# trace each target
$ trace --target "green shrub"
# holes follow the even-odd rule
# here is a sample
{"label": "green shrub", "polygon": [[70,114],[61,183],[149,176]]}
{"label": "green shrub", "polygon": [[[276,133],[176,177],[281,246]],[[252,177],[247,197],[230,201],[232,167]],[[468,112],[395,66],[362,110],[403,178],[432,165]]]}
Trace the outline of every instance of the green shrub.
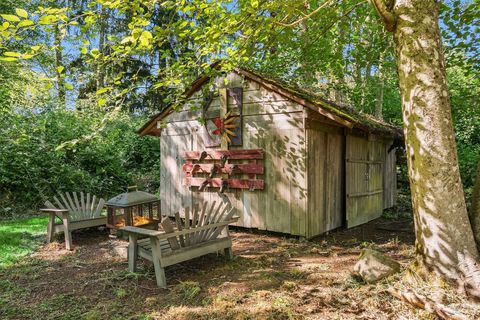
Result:
{"label": "green shrub", "polygon": [[150,137],[144,138],[138,136],[135,131],[148,119],[144,116],[140,116],[124,113],[109,115],[104,111],[93,108],[80,111],[55,108],[42,110],[12,109],[0,115],[0,217],[16,215],[34,210],[59,191],[87,191],[108,199],[110,197],[125,190],[128,185],[139,183],[140,188],[150,192],[156,192],[159,185],[159,140]]}

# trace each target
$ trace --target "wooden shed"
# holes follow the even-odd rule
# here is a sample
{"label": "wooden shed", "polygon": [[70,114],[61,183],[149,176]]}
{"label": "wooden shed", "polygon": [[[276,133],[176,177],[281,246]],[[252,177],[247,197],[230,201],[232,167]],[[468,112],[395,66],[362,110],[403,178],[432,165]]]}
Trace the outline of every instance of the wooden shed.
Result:
{"label": "wooden shed", "polygon": [[224,201],[227,197],[236,208],[240,226],[290,234],[310,238],[342,226],[353,227],[379,217],[385,209],[396,204],[396,160],[394,148],[402,138],[400,129],[326,100],[308,92],[244,69],[237,69],[229,74],[211,81],[208,76],[199,77],[186,92],[187,102],[177,110],[172,106],[155,115],[139,130],[139,134],[159,136],[161,147],[161,190],[162,212],[173,214],[182,207],[195,205],[204,200]]}

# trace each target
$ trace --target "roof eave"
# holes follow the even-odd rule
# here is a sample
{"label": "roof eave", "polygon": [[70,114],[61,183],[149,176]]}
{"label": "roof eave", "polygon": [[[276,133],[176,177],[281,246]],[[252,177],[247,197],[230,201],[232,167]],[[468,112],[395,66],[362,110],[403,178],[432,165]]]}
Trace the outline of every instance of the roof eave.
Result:
{"label": "roof eave", "polygon": [[[355,127],[367,132],[377,132],[390,135],[399,138],[403,137],[402,131],[395,127],[378,122],[379,129],[364,124],[348,117],[338,115],[328,110],[328,106],[335,108],[335,104],[325,100],[320,103],[308,100],[273,82],[245,69],[235,68],[233,71],[250,79],[258,83],[266,88],[275,92],[309,109],[314,111],[339,124],[349,129],[351,129]],[[178,104],[167,106],[163,111],[162,111],[151,117],[149,121],[142,126],[137,132],[141,136],[149,135],[154,136],[159,136],[162,130],[157,127],[157,123],[172,113]],[[184,94],[184,100],[189,98],[203,86],[206,82],[210,80],[209,76],[204,75],[197,78]]]}

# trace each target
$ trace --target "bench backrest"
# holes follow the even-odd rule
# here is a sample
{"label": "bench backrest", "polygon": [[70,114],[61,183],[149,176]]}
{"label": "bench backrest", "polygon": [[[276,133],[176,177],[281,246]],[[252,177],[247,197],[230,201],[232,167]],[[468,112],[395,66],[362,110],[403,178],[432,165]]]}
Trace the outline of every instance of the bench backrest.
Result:
{"label": "bench backrest", "polygon": [[219,203],[218,206],[214,200],[209,206],[206,201],[201,207],[197,206],[192,210],[188,207],[179,212],[175,213],[175,227],[169,217],[163,218],[161,225],[165,233],[175,233],[175,236],[167,238],[172,250],[188,247],[204,242],[214,240],[228,227],[228,224],[233,222],[234,209],[230,203]]}
{"label": "bench backrest", "polygon": [[105,200],[101,198],[98,198],[94,195],[91,196],[89,192],[86,195],[82,192],[79,193],[75,192],[66,192],[64,193],[59,193],[58,196],[54,196],[53,198],[55,205],[49,201],[46,201],[45,204],[47,208],[68,209],[70,213],[70,217],[72,221],[76,221],[97,218],[101,216],[102,211],[105,204]]}

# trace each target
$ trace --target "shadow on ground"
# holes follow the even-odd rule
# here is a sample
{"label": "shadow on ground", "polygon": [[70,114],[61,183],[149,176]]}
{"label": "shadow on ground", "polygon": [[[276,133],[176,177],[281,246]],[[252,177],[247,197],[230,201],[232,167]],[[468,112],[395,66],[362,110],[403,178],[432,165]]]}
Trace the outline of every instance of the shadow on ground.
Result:
{"label": "shadow on ground", "polygon": [[74,252],[64,250],[63,241],[42,246],[35,254],[7,268],[0,269],[0,315],[5,319],[254,319],[390,319],[396,312],[381,287],[359,284],[350,274],[362,247],[373,247],[384,252],[406,266],[413,255],[413,238],[411,222],[407,220],[396,221],[378,220],[367,225],[350,230],[342,230],[308,241],[280,235],[237,229],[232,230],[235,258],[232,262],[213,254],[167,268],[166,274],[169,287],[163,290],[156,287],[153,268],[148,262],[140,262],[138,273],[127,273],[127,262],[125,258],[117,254],[115,249],[122,241],[109,238],[107,231],[91,230],[74,233]]}

